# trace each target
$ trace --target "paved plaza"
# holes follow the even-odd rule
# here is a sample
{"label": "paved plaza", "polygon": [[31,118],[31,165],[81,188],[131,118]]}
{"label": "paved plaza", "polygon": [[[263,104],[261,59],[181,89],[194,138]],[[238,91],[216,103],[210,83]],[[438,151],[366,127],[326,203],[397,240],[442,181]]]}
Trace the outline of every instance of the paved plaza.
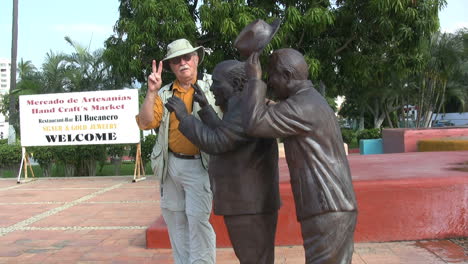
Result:
{"label": "paved plaza", "polygon": [[[0,263],[126,263],[155,263],[160,264],[173,263],[170,249],[145,249],[145,231],[160,215],[158,182],[151,177],[140,182],[132,183],[132,177],[76,177],[72,178],[45,178],[17,185],[16,179],[0,179]],[[375,243],[356,243],[353,264],[409,264],[468,263],[467,251],[467,239],[461,239]],[[304,254],[302,246],[282,246],[275,249],[275,263],[304,263]],[[238,263],[232,248],[217,248],[217,264]]]}

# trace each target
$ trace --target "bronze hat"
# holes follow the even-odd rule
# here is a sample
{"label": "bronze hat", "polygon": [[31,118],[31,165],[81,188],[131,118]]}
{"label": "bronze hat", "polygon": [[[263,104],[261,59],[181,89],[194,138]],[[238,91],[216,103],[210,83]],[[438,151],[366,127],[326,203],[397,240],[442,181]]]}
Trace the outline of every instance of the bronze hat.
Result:
{"label": "bronze hat", "polygon": [[265,47],[272,39],[278,30],[281,20],[277,19],[271,24],[266,23],[263,19],[258,19],[244,27],[237,37],[234,42],[234,47],[239,51],[242,56],[248,57],[253,51],[261,52]]}

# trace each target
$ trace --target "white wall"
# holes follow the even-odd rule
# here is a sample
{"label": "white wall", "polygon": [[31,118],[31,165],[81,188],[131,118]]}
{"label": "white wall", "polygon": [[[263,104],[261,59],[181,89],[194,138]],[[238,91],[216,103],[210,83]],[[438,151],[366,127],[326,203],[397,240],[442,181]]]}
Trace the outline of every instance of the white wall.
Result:
{"label": "white wall", "polygon": [[[437,120],[444,120],[448,121],[452,123],[456,126],[468,126],[468,112],[464,112],[466,113],[452,113],[438,114],[437,116]],[[433,120],[436,120],[436,114],[433,114]]]}

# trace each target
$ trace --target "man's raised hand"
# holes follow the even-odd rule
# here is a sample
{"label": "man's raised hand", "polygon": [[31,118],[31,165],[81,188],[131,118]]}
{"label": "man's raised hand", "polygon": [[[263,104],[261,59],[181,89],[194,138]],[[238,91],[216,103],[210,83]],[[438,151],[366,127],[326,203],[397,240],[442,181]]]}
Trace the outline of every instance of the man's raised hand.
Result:
{"label": "man's raised hand", "polygon": [[245,63],[245,67],[246,73],[248,79],[256,79],[260,80],[261,78],[262,72],[261,65],[259,59],[259,53],[257,52],[253,52],[246,61]]}
{"label": "man's raised hand", "polygon": [[162,85],[162,80],[161,75],[163,67],[163,63],[161,60],[159,63],[159,67],[156,66],[156,62],[154,59],[152,62],[152,72],[148,77],[148,90],[151,92],[158,92]]}

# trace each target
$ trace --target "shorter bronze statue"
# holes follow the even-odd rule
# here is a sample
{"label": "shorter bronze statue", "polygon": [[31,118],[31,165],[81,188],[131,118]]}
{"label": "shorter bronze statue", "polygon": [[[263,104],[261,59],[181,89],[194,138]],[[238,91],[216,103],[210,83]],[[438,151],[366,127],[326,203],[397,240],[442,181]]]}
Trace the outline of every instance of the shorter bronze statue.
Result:
{"label": "shorter bronze statue", "polygon": [[[325,100],[313,87],[312,82],[308,80],[308,67],[302,54],[293,49],[281,49],[273,52],[269,60],[267,85],[260,80],[262,72],[257,53],[253,52],[246,63],[246,72],[249,79],[243,98],[244,104],[242,116],[246,133],[252,136],[271,138],[283,138],[286,158],[290,173],[290,179],[295,202],[297,219],[300,223],[304,244],[306,263],[351,264],[353,252],[353,239],[356,222],[357,208],[348,162],[345,152],[340,129],[334,113]],[[279,102],[268,106],[264,104],[267,87],[279,98]]]}
{"label": "shorter bronze statue", "polygon": [[241,94],[246,80],[245,67],[244,63],[229,59],[218,64],[213,71],[213,83],[210,89],[215,97],[215,104],[223,109],[223,117],[221,121],[207,102],[201,89],[195,88],[196,94],[194,98],[202,108],[198,113],[202,121],[187,113],[186,107],[180,99],[175,97],[168,100],[166,106],[170,111],[175,113],[180,122],[179,129],[187,138],[202,150],[210,154],[209,173],[213,194],[214,213],[223,216],[236,255],[242,264],[274,264],[274,245],[278,211],[280,204],[278,166],[278,154],[277,143],[275,139],[255,138],[246,135],[242,125],[241,110],[244,106]]}

